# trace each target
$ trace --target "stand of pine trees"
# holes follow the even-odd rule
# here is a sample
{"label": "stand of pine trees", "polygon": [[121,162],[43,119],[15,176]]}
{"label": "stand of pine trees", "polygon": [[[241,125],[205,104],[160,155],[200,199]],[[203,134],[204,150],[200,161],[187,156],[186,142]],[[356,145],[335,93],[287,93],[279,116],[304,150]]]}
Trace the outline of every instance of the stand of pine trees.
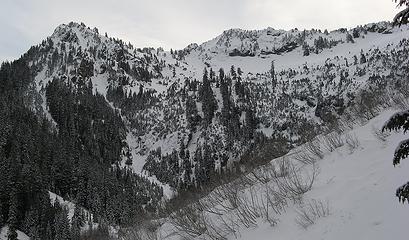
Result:
{"label": "stand of pine trees", "polygon": [[[158,180],[168,184],[179,191],[195,191],[205,188],[210,184],[228,172],[240,171],[231,166],[227,166],[229,158],[229,151],[233,151],[234,145],[238,142],[246,143],[250,150],[260,142],[259,133],[255,132],[259,123],[249,98],[250,90],[242,83],[241,78],[242,72],[240,68],[236,69],[232,66],[228,75],[225,75],[224,70],[220,68],[218,76],[212,69],[205,69],[203,75],[203,81],[200,83],[187,81],[185,87],[189,92],[185,98],[186,114],[187,125],[190,132],[190,138],[181,140],[179,150],[174,150],[170,153],[163,154],[160,148],[150,151],[143,169],[152,175],[155,175]],[[211,136],[208,132],[213,128],[215,119],[221,123],[222,128],[222,132],[226,137],[226,142],[222,144],[221,139],[212,139],[198,145],[193,153],[186,148],[194,132],[200,131]],[[220,111],[215,95],[216,90],[220,90],[222,103]],[[199,114],[197,105],[201,103],[202,117]],[[233,100],[234,95],[237,95],[237,101]],[[244,113],[244,120],[240,119]]]}
{"label": "stand of pine trees", "polygon": [[[79,229],[85,224],[79,212],[82,206],[93,214],[96,222],[123,226],[132,224],[142,217],[156,211],[156,207],[161,199],[163,190],[158,186],[135,174],[128,168],[120,167],[122,161],[132,163],[127,145],[125,141],[126,131],[120,115],[108,105],[103,96],[92,92],[92,85],[87,74],[90,65],[85,64],[77,79],[70,79],[75,85],[66,83],[63,79],[55,79],[46,87],[47,104],[51,115],[57,126],[55,126],[43,115],[31,108],[33,99],[30,89],[33,82],[32,71],[28,66],[29,56],[25,55],[19,60],[9,63],[3,63],[0,70],[0,226],[9,225],[8,239],[13,240],[17,238],[16,229],[24,231],[33,239],[65,239],[80,239]],[[78,209],[71,222],[65,209],[57,203],[53,205],[50,201],[49,190],[75,203]]]}

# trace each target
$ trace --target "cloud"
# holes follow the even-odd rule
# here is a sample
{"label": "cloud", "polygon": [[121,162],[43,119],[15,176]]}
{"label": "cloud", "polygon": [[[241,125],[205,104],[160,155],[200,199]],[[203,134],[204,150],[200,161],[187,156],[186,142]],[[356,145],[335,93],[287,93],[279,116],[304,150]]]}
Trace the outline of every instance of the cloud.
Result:
{"label": "cloud", "polygon": [[123,0],[119,1],[111,0],[76,0],[66,1],[44,0],[2,0],[2,6],[0,10],[0,27],[2,34],[0,41],[0,60],[16,58],[23,53],[32,45],[39,43],[53,32],[56,26],[62,23],[67,23],[71,21],[82,22],[91,27],[97,27],[102,34],[106,32],[111,36],[118,37],[138,47],[148,46],[180,49],[193,42],[201,43],[215,37],[223,31],[230,28],[259,29],[267,27],[286,29],[297,28],[301,29],[306,28],[334,29],[342,27],[351,27],[365,23],[391,19],[396,11],[393,1],[382,0],[378,1],[368,0],[294,0],[290,1],[274,0],[147,0]]}

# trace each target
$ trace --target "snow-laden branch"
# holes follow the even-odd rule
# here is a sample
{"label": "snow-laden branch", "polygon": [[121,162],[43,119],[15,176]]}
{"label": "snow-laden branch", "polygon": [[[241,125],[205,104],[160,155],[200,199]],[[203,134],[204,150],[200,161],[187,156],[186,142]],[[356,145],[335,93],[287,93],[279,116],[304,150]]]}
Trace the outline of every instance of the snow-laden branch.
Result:
{"label": "snow-laden branch", "polygon": [[398,13],[395,17],[393,21],[393,25],[397,25],[401,26],[402,24],[406,23],[409,17],[409,7],[406,8]]}

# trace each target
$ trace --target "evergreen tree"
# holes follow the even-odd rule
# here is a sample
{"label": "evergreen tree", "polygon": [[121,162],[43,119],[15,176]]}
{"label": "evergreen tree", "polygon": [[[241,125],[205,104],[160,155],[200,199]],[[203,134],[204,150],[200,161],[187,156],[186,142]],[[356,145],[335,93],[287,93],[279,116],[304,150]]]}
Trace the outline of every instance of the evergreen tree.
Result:
{"label": "evergreen tree", "polygon": [[213,82],[215,77],[215,73],[212,68],[210,68],[209,73],[209,79],[212,83]]}
{"label": "evergreen tree", "polygon": [[217,109],[217,102],[214,95],[213,91],[211,87],[211,84],[208,78],[208,74],[206,68],[204,72],[202,86],[199,93],[202,103],[202,108],[204,116],[204,121],[205,125],[207,125],[211,123],[214,116],[214,113]]}
{"label": "evergreen tree", "polygon": [[234,65],[232,65],[230,69],[230,74],[232,79],[235,80],[237,76],[236,71]]}
{"label": "evergreen tree", "polygon": [[68,212],[66,208],[58,206],[60,204],[56,205],[55,225],[54,227],[55,229],[55,240],[71,240],[70,224],[69,223],[68,216]]}
{"label": "evergreen tree", "polygon": [[355,42],[352,35],[348,32],[346,34],[346,42],[349,43],[355,43]]}
{"label": "evergreen tree", "polygon": [[[409,129],[409,109],[395,114],[387,121],[382,130],[383,131],[395,131],[402,130],[406,133]],[[409,138],[400,143],[398,147],[395,152],[393,159],[393,166],[399,165],[401,161],[409,156]],[[400,187],[396,191],[396,195],[401,202],[409,201],[409,181]]]}
{"label": "evergreen tree", "polygon": [[39,225],[38,216],[38,212],[34,210],[31,210],[26,213],[25,220],[23,225],[23,229],[26,234],[32,239],[42,239],[40,238],[39,237],[38,227]]}
{"label": "evergreen tree", "polygon": [[8,204],[8,198],[10,190],[10,171],[9,167],[10,167],[9,161],[4,155],[2,149],[0,149],[0,227],[6,224],[7,222],[7,218],[5,217],[9,214],[6,211],[6,207]]}
{"label": "evergreen tree", "polygon": [[310,54],[310,48],[309,46],[305,41],[302,46],[303,52],[303,56],[309,56]]}
{"label": "evergreen tree", "polygon": [[400,11],[394,18],[393,23],[394,25],[398,25],[401,26],[402,24],[406,24],[408,23],[409,15],[409,0],[394,0],[398,5],[400,7],[405,6],[405,9]]}
{"label": "evergreen tree", "polygon": [[275,88],[277,84],[277,79],[275,70],[275,66],[274,61],[271,61],[270,76],[271,76],[273,89],[275,89]]}
{"label": "evergreen tree", "polygon": [[367,61],[366,57],[362,49],[361,51],[360,64],[365,64]]}
{"label": "evergreen tree", "polygon": [[84,214],[82,210],[79,206],[76,206],[74,210],[74,213],[71,222],[71,226],[72,240],[78,240],[80,239],[81,227],[83,227],[85,224],[85,218]]}
{"label": "evergreen tree", "polygon": [[202,184],[206,182],[205,168],[203,158],[202,150],[201,146],[199,146],[196,148],[195,157],[194,155],[195,167],[195,175],[196,183],[197,187],[201,186]]}
{"label": "evergreen tree", "polygon": [[237,70],[238,78],[242,78],[241,77],[243,73],[240,67],[238,67]]}
{"label": "evergreen tree", "polygon": [[[395,131],[402,130],[403,128],[405,134],[409,129],[409,109],[401,112],[394,114],[386,123],[382,129],[382,131],[388,130],[390,131],[394,130]],[[409,139],[407,139],[403,141],[402,140],[395,152],[393,159],[393,166],[399,165],[401,161],[409,156]],[[394,21],[394,25],[399,24],[399,25],[407,23],[409,16],[409,0],[395,0],[395,2],[398,2],[398,6],[406,6],[406,9],[398,13],[395,17]],[[408,182],[399,187],[396,191],[396,195],[400,202],[404,203],[406,200],[409,204],[409,180]]]}
{"label": "evergreen tree", "polygon": [[252,109],[248,108],[246,111],[245,119],[246,125],[246,132],[245,137],[248,139],[253,139],[255,131],[257,128],[257,122],[255,116],[255,115]]}
{"label": "evergreen tree", "polygon": [[220,68],[219,71],[219,77],[220,81],[224,81],[225,75],[223,68]]}
{"label": "evergreen tree", "polygon": [[9,228],[8,232],[7,237],[8,240],[17,240],[17,236],[18,216],[18,211],[19,207],[18,204],[19,204],[17,188],[16,190],[15,186],[10,194],[10,201],[8,219],[8,224]]}
{"label": "evergreen tree", "polygon": [[8,232],[7,235],[7,240],[17,240],[18,235],[17,232],[16,228],[13,226],[9,226]]}
{"label": "evergreen tree", "polygon": [[203,161],[202,165],[204,169],[204,181],[207,182],[210,180],[211,176],[215,169],[215,164],[213,156],[211,147],[209,144],[205,144],[203,148],[203,156],[202,161]]}
{"label": "evergreen tree", "polygon": [[353,37],[354,38],[359,38],[360,36],[360,34],[357,28],[353,29],[353,35],[352,33]]}
{"label": "evergreen tree", "polygon": [[191,96],[188,96],[186,100],[186,114],[187,124],[189,128],[192,132],[196,131],[196,127],[200,121],[201,119],[201,118],[198,113],[197,107],[195,99]]}

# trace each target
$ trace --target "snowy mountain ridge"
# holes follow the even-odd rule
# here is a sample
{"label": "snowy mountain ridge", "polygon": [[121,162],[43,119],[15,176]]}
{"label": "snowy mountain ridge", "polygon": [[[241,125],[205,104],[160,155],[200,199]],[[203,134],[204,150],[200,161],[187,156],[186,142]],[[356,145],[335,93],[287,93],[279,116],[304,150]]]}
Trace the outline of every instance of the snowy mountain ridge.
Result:
{"label": "snowy mountain ridge", "polygon": [[260,57],[273,54],[280,55],[290,52],[294,49],[301,46],[305,43],[311,45],[320,37],[328,38],[328,41],[336,44],[343,41],[346,41],[346,33],[371,32],[383,33],[391,28],[389,23],[383,22],[374,24],[369,24],[349,30],[343,28],[329,32],[327,30],[323,31],[314,29],[310,30],[303,30],[293,29],[288,31],[275,29],[270,27],[262,30],[253,30],[233,29],[227,30],[217,37],[198,46],[198,50],[203,54],[226,54],[230,56],[255,56]]}
{"label": "snowy mountain ridge", "polygon": [[[6,168],[0,168],[10,179],[23,178],[28,190],[45,181],[37,201],[2,201],[16,213],[10,227],[15,234],[17,227],[30,236],[53,236],[46,228],[53,221],[61,222],[54,230],[69,234],[69,215],[73,205],[85,208],[103,231],[107,232],[109,226],[132,226],[146,220],[155,231],[188,232],[188,238],[207,236],[214,239],[239,237],[237,229],[264,225],[258,220],[263,219],[271,225],[278,225],[283,212],[299,205],[303,195],[316,189],[310,181],[315,179],[317,166],[325,166],[327,156],[332,159],[339,148],[343,159],[348,149],[353,158],[358,158],[358,144],[385,157],[387,152],[376,152],[371,144],[365,145],[368,129],[339,134],[368,122],[389,107],[407,108],[409,93],[408,74],[409,54],[408,27],[394,28],[387,21],[329,32],[317,30],[275,30],[271,28],[253,31],[231,29],[202,44],[191,44],[182,50],[165,51],[161,48],[138,48],[78,23],[60,24],[51,36],[12,63],[4,63],[0,74],[4,80],[2,104],[7,107],[0,108],[8,118],[0,126],[7,130],[12,125],[17,133],[5,136],[11,146],[30,146],[26,148],[15,147],[18,151],[4,151],[6,157],[0,159],[8,164],[11,159],[27,158],[18,166],[13,164],[18,174],[14,175]],[[258,182],[254,187],[261,190],[271,179],[291,192],[271,188],[257,196],[257,204],[251,199],[253,188],[247,181]],[[313,195],[304,206],[318,208],[318,215],[332,217],[324,200],[316,199],[318,195]],[[55,193],[51,199],[61,198],[71,208],[68,213],[59,204],[49,205],[49,192]],[[31,193],[15,190],[5,195],[17,199],[20,194],[28,199]],[[15,108],[27,116],[21,124],[11,112]],[[24,223],[31,221],[43,221],[41,232]],[[372,134],[383,142],[388,142],[376,125]],[[39,206],[54,210],[38,219]],[[84,227],[78,217],[75,221],[76,235]],[[227,182],[241,182],[238,188],[225,188]],[[317,138],[323,138],[325,151],[315,144]],[[317,181],[320,188],[333,180],[329,178]],[[268,167],[273,158],[284,165]],[[378,162],[376,173],[381,172],[382,163]],[[34,140],[27,145],[25,134]],[[301,169],[307,170],[307,175],[298,174]],[[339,161],[340,170],[348,167]],[[4,186],[13,187],[3,178]],[[118,234],[126,234],[126,229],[121,229]],[[324,170],[336,176],[340,173]],[[24,176],[34,176],[27,182]],[[19,211],[18,204],[27,208]],[[267,197],[270,190],[276,194]],[[158,229],[157,223],[166,225]],[[299,182],[295,189],[290,185]],[[365,198],[367,191],[358,197]],[[196,229],[182,229],[191,226]]]}
{"label": "snowy mountain ridge", "polygon": [[[169,168],[169,162],[160,168],[162,156],[157,157],[151,152],[160,148],[160,154],[165,156],[181,150],[181,145],[190,150],[190,159],[198,148],[210,143],[216,147],[215,165],[219,172],[224,171],[227,158],[230,166],[248,149],[249,141],[230,131],[245,133],[247,124],[245,118],[247,109],[252,109],[257,123],[256,132],[264,133],[267,137],[282,136],[293,143],[311,137],[323,122],[338,118],[345,107],[351,106],[355,100],[357,89],[366,90],[369,84],[378,84],[391,75],[390,66],[403,67],[403,62],[396,62],[398,58],[390,58],[390,52],[406,49],[404,39],[408,28],[392,29],[389,22],[363,25],[350,30],[342,29],[330,32],[317,30],[300,31],[295,29],[287,31],[270,28],[252,31],[237,29],[227,30],[217,37],[199,45],[193,43],[183,50],[168,52],[158,48],[135,49],[131,44],[99,34],[97,28],[91,29],[82,24],[74,23],[60,25],[49,39],[39,46],[45,54],[37,65],[39,70],[36,79],[36,87],[43,99],[42,108],[46,111],[44,94],[47,83],[57,77],[69,82],[79,78],[90,79],[94,90],[105,96],[112,106],[121,111],[129,131],[127,139],[132,154],[134,167],[137,172],[143,171],[149,175],[162,175],[149,171],[154,169]],[[208,69],[212,89],[217,105],[210,129],[197,122],[191,123],[188,117],[186,96],[196,103],[195,118],[204,119],[200,89],[204,68]],[[237,114],[236,130],[228,130],[230,122],[222,124],[223,107],[230,107],[229,114]],[[225,101],[220,85],[219,68],[223,68],[228,79],[227,93],[232,104]],[[138,93],[143,93],[138,106],[125,107],[125,102],[138,98]],[[305,123],[312,127],[311,136],[302,136]],[[170,180],[158,179],[176,187],[181,183],[182,179]],[[180,166],[171,171],[181,171],[182,160],[178,160]],[[151,167],[145,164],[149,157]],[[185,171],[175,174],[182,177]],[[321,110],[332,105],[333,109]],[[191,181],[197,181],[192,174]],[[377,80],[372,82],[367,79]]]}

